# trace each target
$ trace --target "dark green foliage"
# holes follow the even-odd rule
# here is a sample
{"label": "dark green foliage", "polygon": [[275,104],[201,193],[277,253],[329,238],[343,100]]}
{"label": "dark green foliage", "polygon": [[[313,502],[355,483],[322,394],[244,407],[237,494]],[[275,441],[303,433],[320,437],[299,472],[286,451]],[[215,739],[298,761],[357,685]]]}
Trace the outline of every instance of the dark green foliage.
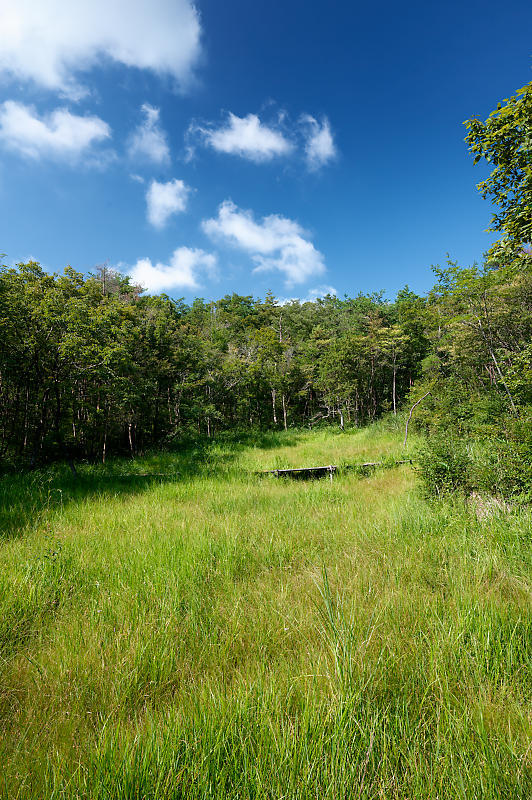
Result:
{"label": "dark green foliage", "polygon": [[[530,486],[530,429],[532,310],[532,275],[510,269],[463,269],[452,263],[436,272],[438,282],[425,300],[404,288],[393,303],[386,303],[380,295],[336,298],[278,306],[270,294],[265,301],[234,295],[209,304],[197,299],[190,307],[163,296],[145,297],[127,279],[108,270],[87,279],[69,267],[62,276],[46,274],[35,262],[0,271],[0,333],[5,344],[0,355],[0,454],[4,464],[29,466],[54,460],[105,459],[109,454],[136,453],[149,447],[232,431],[267,430],[318,424],[361,425],[399,407],[410,394],[412,402],[430,392],[416,410],[413,424],[437,439],[428,443],[422,469],[427,490],[438,494],[460,486],[525,499]],[[466,482],[459,457],[448,451],[449,435],[477,443]],[[438,451],[437,465],[429,467],[430,455]]]}
{"label": "dark green foliage", "polygon": [[232,294],[210,304],[198,299],[189,307],[164,295],[147,297],[126,278],[106,268],[88,279],[68,266],[63,275],[48,275],[36,262],[0,269],[0,336],[4,345],[0,354],[0,457],[5,465],[33,466],[53,460],[104,459],[110,454],[137,453],[149,447],[182,440],[192,434],[210,437],[225,430],[263,430],[336,421],[344,425],[364,423],[399,405],[419,370],[419,358],[426,348],[422,318],[425,301],[406,290],[396,304],[387,303],[378,295],[339,299],[331,296],[313,303],[278,305],[270,293],[264,301]]}

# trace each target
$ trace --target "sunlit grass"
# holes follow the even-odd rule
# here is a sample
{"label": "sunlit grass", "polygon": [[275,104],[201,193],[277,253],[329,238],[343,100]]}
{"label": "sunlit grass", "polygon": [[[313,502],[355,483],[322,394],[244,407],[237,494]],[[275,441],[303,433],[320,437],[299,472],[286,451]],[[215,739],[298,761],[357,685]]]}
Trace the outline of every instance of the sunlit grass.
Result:
{"label": "sunlit grass", "polygon": [[[332,481],[293,481],[253,475],[255,470],[401,457],[400,432],[383,425],[354,432],[319,431],[235,438],[103,467],[82,467],[76,481],[61,469],[3,481],[5,536],[0,552],[0,763],[5,765],[0,788],[8,798],[282,798],[383,798],[528,797],[531,787],[530,709],[531,619],[530,512],[521,510],[479,522],[459,499],[431,506],[417,494],[415,473],[407,466],[377,471],[366,478],[344,472]],[[123,478],[130,472],[170,472],[174,478]]]}

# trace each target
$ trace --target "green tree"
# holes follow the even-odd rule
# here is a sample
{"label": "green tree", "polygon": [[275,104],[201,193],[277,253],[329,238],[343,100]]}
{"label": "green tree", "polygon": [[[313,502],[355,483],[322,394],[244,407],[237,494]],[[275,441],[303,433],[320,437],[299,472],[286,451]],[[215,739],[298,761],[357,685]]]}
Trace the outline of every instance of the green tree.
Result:
{"label": "green tree", "polygon": [[474,164],[484,159],[494,167],[489,177],[478,185],[483,197],[489,197],[499,209],[493,216],[490,230],[501,232],[503,236],[491,252],[492,257],[506,261],[517,256],[523,257],[523,247],[532,242],[532,82],[518,90],[516,95],[505,100],[503,106],[500,102],[484,123],[477,116],[465,121],[468,131],[466,138],[470,151],[474,156]]}

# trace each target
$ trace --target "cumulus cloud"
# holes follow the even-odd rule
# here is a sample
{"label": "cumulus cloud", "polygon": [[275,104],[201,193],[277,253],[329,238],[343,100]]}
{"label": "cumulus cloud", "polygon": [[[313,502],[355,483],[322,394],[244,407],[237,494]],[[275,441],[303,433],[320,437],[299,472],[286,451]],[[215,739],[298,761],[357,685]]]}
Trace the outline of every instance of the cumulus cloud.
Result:
{"label": "cumulus cloud", "polygon": [[250,114],[241,118],[229,112],[227,120],[225,124],[217,128],[211,125],[202,126],[195,124],[191,125],[188,132],[189,139],[198,136],[208,146],[219,152],[236,155],[258,163],[272,160],[276,157],[287,155],[294,149],[293,143],[279,130],[262,122],[256,114]]}
{"label": "cumulus cloud", "polygon": [[40,118],[33,106],[29,106],[13,101],[6,101],[0,107],[0,141],[8,148],[33,159],[39,159],[44,157],[76,161],[89,152],[94,144],[110,138],[112,132],[106,122],[95,116],[82,116],[74,115],[64,108],[57,109]]}
{"label": "cumulus cloud", "polygon": [[0,4],[0,70],[15,79],[32,81],[40,86],[76,99],[86,94],[88,88],[79,82],[79,74],[109,61],[170,76],[182,87],[189,82],[200,53],[201,28],[198,13],[190,0],[65,0],[3,0]]}
{"label": "cumulus cloud", "polygon": [[160,110],[147,104],[142,104],[141,111],[144,118],[137,128],[134,130],[129,139],[128,148],[128,155],[133,159],[147,160],[156,164],[165,164],[170,162],[170,152],[165,133],[159,125]]}
{"label": "cumulus cloud", "polygon": [[174,179],[165,183],[152,180],[146,194],[148,221],[155,227],[161,229],[166,225],[171,216],[185,211],[190,189],[182,180]]}
{"label": "cumulus cloud", "polygon": [[217,217],[202,221],[202,227],[207,235],[225,240],[229,244],[249,254],[256,266],[254,272],[279,270],[284,276],[287,286],[303,283],[309,279],[325,272],[325,266],[323,256],[309,240],[308,235],[297,222],[279,215],[270,215],[263,218],[261,222],[254,221],[252,211],[242,210],[229,200],[219,206]]}
{"label": "cumulus cloud", "polygon": [[302,115],[297,124],[291,124],[288,117],[284,112],[279,113],[277,122],[266,124],[254,113],[241,117],[229,112],[225,123],[220,126],[210,123],[199,124],[195,122],[189,126],[186,136],[189,159],[194,155],[195,146],[198,142],[219,152],[236,155],[257,163],[264,163],[280,157],[300,154],[304,159],[310,171],[315,171],[324,166],[338,156],[329,120],[325,117],[320,122],[314,117],[308,114]]}
{"label": "cumulus cloud", "polygon": [[305,132],[305,144],[304,148],[307,165],[310,170],[314,171],[325,165],[335,158],[337,153],[329,121],[325,116],[320,123],[313,117],[309,115],[304,115],[301,119]]}
{"label": "cumulus cloud", "polygon": [[153,265],[149,258],[139,259],[130,271],[132,281],[152,293],[158,293],[164,290],[181,289],[196,289],[200,286],[199,279],[201,274],[205,273],[211,278],[215,276],[217,261],[216,256],[199,249],[184,247],[175,249],[167,265],[159,262]]}

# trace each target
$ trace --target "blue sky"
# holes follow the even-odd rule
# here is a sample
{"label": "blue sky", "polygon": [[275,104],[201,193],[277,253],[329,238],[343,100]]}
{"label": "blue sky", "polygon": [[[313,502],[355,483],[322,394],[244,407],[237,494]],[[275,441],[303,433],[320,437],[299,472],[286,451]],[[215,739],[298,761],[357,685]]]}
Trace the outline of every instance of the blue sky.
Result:
{"label": "blue sky", "polygon": [[33,258],[54,272],[68,264],[85,273],[104,262],[132,275],[151,291],[164,291],[175,297],[214,299],[232,291],[263,297],[269,288],[280,298],[308,298],[334,290],[340,295],[384,289],[389,297],[406,284],[422,293],[432,286],[431,264],[443,263],[447,253],[464,265],[480,259],[493,237],[486,233],[491,211],[474,187],[487,172],[467,155],[462,121],[475,114],[485,118],[498,103],[532,79],[532,5],[527,1],[366,3],[263,0],[106,0],[2,0],[0,7],[0,247],[8,264]]}

